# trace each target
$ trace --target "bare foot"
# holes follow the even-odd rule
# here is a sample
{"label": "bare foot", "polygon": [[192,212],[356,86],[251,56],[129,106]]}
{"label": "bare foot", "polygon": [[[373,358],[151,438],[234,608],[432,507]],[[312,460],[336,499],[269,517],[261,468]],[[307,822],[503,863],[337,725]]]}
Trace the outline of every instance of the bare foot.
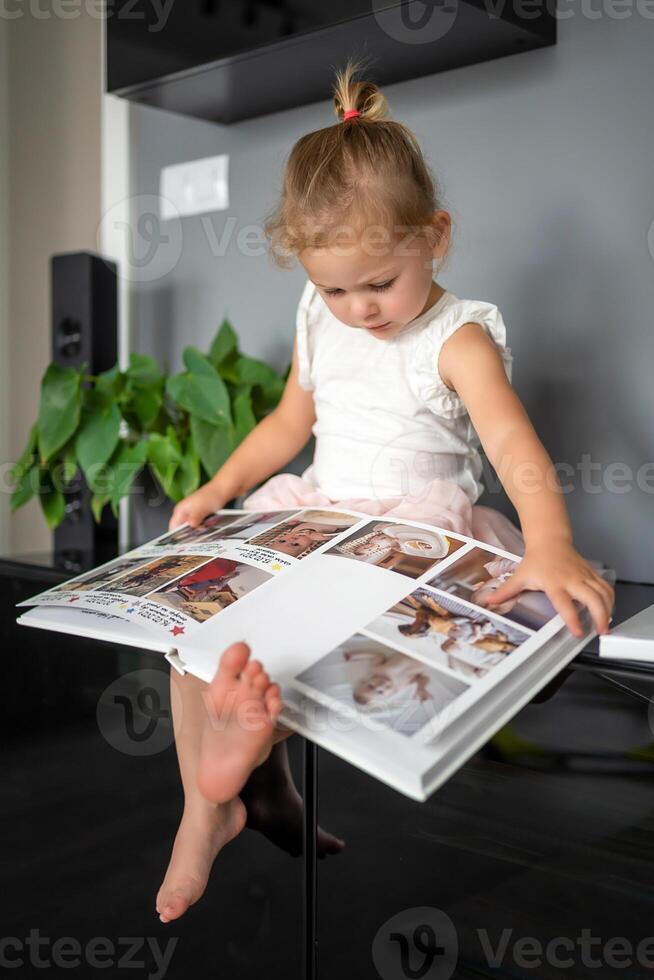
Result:
{"label": "bare foot", "polygon": [[246,820],[245,806],[240,799],[236,798],[225,804],[214,806],[208,803],[205,807],[194,814],[184,813],[175,840],[170,862],[156,900],[156,908],[162,922],[168,922],[180,916],[201,897],[206,887],[213,862],[220,850],[243,830]]}
{"label": "bare foot", "polygon": [[250,647],[240,642],[231,645],[222,655],[217,673],[209,685],[206,697],[208,716],[203,729],[201,753],[198,774],[198,788],[205,798],[214,803],[224,803],[237,796],[253,770],[266,760],[271,751],[274,723],[281,709],[281,699],[278,685],[271,683],[260,662],[249,659]]}

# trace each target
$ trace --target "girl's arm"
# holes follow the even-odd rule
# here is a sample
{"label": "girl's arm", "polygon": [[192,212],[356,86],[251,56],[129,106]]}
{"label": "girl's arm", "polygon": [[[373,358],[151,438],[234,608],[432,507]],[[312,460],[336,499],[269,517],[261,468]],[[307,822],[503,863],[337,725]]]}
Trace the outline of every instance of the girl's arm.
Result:
{"label": "girl's arm", "polygon": [[213,477],[199,489],[176,505],[169,524],[169,530],[186,522],[196,527],[207,514],[223,507],[225,503],[260,483],[290,462],[307,443],[316,417],[312,393],[300,387],[298,380],[297,341],[294,346],[291,368],[282,397],[277,407],[252,430]]}
{"label": "girl's arm", "polygon": [[599,633],[608,632],[608,622],[614,600],[614,590],[574,548],[571,528],[558,477],[552,461],[538,437],[521,402],[507,379],[502,361],[494,342],[479,323],[465,323],[442,346],[437,368],[444,382],[461,396],[485,451],[518,513],[526,547],[524,556],[513,575],[495,593],[487,606],[502,602],[525,589],[539,589],[545,592],[572,632],[580,637],[582,631],[573,600],[577,599],[589,608]]}

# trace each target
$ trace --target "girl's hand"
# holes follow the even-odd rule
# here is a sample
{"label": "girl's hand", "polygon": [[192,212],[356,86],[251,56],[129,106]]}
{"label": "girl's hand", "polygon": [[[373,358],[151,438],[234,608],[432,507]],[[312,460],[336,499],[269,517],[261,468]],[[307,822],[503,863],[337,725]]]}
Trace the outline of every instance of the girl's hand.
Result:
{"label": "girl's hand", "polygon": [[614,603],[614,590],[568,542],[550,542],[546,544],[527,546],[524,556],[515,571],[507,581],[495,591],[486,604],[489,609],[526,589],[544,591],[556,610],[562,617],[573,635],[582,636],[583,632],[578,615],[572,600],[577,599],[587,607],[594,620],[598,633],[607,633],[609,629],[609,619]]}
{"label": "girl's hand", "polygon": [[197,490],[176,504],[170,519],[168,529],[170,531],[186,523],[193,527],[197,527],[205,517],[217,510],[221,509],[227,501],[221,495],[213,483],[209,481]]}

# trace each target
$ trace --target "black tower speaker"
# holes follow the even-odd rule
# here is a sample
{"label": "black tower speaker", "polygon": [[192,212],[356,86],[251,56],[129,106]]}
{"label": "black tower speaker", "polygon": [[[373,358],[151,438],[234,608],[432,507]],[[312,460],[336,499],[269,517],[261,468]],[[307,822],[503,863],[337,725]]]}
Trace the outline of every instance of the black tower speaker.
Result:
{"label": "black tower speaker", "polygon": [[[78,367],[83,361],[87,363],[87,372],[94,375],[114,367],[118,357],[118,341],[117,271],[115,264],[89,252],[76,252],[51,256],[52,360],[63,367]],[[101,523],[97,525],[90,507],[91,493],[79,471],[65,495],[66,503],[66,517],[54,531],[55,562],[61,567],[74,573],[85,565],[103,562],[118,554],[118,525],[109,506],[104,507]]]}

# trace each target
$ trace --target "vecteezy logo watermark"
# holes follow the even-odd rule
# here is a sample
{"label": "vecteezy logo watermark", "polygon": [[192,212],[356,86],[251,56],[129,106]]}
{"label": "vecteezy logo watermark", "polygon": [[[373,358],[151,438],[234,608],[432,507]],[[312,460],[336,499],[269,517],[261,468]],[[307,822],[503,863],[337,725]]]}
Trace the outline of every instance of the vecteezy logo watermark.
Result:
{"label": "vecteezy logo watermark", "polygon": [[445,36],[453,27],[458,11],[458,0],[426,0],[420,3],[407,4],[403,3],[390,5],[384,0],[373,0],[373,10],[375,19],[385,34],[397,41],[408,44],[420,44],[431,43]]}
{"label": "vecteezy logo watermark", "polygon": [[116,202],[103,214],[95,237],[100,251],[105,242],[121,241],[120,254],[125,258],[120,264],[119,273],[126,281],[141,283],[159,280],[174,270],[181,256],[183,239],[179,213],[172,202],[166,200],[166,210],[171,216],[165,220],[161,219],[162,199],[159,195],[136,195]]}
{"label": "vecteezy logo watermark", "polygon": [[[530,461],[516,460],[512,453],[505,453],[493,467],[484,456],[473,457],[466,479],[469,483],[472,475],[490,495],[502,494],[508,478],[523,494],[539,493],[544,482],[548,489],[567,495],[576,492],[595,495],[607,493],[613,494],[640,493],[654,494],[654,460],[645,459],[637,466],[622,460],[595,460],[590,453],[583,452],[577,462],[555,461],[543,477],[540,465]],[[437,498],[444,508],[457,508],[457,498],[461,499],[459,474],[465,461],[464,455],[415,448],[427,443],[430,437],[425,426],[396,437],[378,448],[369,465],[369,475],[374,497],[378,500],[399,494],[413,505]],[[464,407],[458,398],[452,397],[452,407]]]}
{"label": "vecteezy logo watermark", "polygon": [[84,944],[73,937],[65,936],[54,939],[41,935],[39,929],[33,928],[25,939],[12,936],[0,938],[0,970],[14,970],[28,965],[36,969],[72,969],[84,964],[95,970],[105,970],[110,967],[135,970],[148,970],[144,975],[149,980],[164,980],[178,941],[177,937],[169,938],[162,949],[156,937],[120,937],[115,941],[103,936],[93,938]]}
{"label": "vecteezy logo watermark", "polygon": [[[168,748],[173,743],[174,731],[169,692],[169,676],[167,672],[154,669],[139,669],[121,676],[111,683],[100,696],[96,711],[96,717],[99,729],[105,739],[112,747],[125,754],[136,756],[154,755]],[[182,702],[175,704],[175,719],[181,724]],[[179,697],[173,688],[172,698]]]}
{"label": "vecteezy logo watermark", "polygon": [[372,947],[372,958],[376,970],[382,980],[448,980],[452,976],[458,960],[458,938],[453,922],[444,911],[430,907],[417,907],[402,911],[384,923],[375,936]]}
{"label": "vecteezy logo watermark", "polygon": [[623,970],[629,967],[638,966],[648,970],[654,969],[654,936],[646,937],[636,944],[624,937],[612,937],[605,940],[601,937],[595,936],[590,928],[581,928],[579,937],[555,936],[544,942],[534,936],[514,936],[514,929],[504,928],[499,936],[491,938],[486,929],[478,929],[477,934],[487,965],[494,970],[500,969],[507,961],[507,957],[519,969],[534,970],[540,969],[545,965],[562,970],[569,970],[579,965],[592,970],[600,970],[604,968]]}
{"label": "vecteezy logo watermark", "polygon": [[[654,936],[646,936],[638,941],[621,936],[605,938],[593,934],[592,928],[581,928],[577,936],[553,936],[541,938],[517,934],[513,928],[507,927],[493,934],[486,928],[477,928],[470,934],[477,940],[478,948],[470,951],[475,962],[480,957],[491,971],[535,971],[529,975],[539,976],[544,966],[561,971],[574,971],[579,967],[594,970],[623,970],[636,967],[649,971],[654,970]],[[453,922],[442,910],[429,907],[418,907],[405,910],[385,922],[375,936],[372,947],[372,960],[381,980],[448,980],[456,968],[458,956],[458,938]]]}

